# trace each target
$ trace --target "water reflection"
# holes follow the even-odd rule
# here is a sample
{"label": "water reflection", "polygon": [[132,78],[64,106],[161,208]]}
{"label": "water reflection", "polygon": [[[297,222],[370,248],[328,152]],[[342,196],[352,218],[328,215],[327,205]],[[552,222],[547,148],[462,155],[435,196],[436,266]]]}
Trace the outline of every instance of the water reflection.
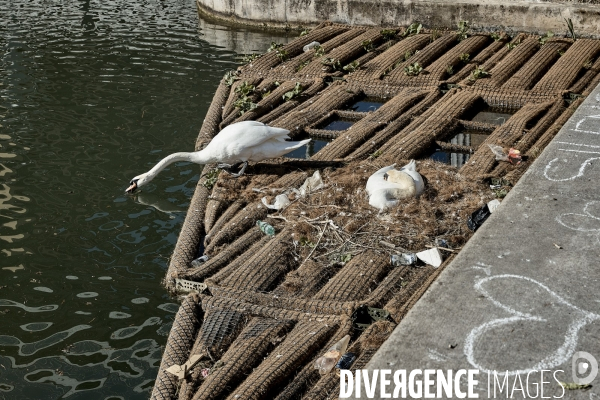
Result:
{"label": "water reflection", "polygon": [[336,119],[331,121],[321,128],[321,129],[326,130],[337,131],[341,131],[346,130],[351,127],[354,123],[354,121],[349,121],[340,119]]}
{"label": "water reflection", "polygon": [[46,2],[42,0],[0,0],[3,16],[0,20],[0,201],[0,310],[3,322],[0,337],[0,398],[55,398],[146,399],[155,378],[163,345],[177,308],[160,285],[200,169],[194,164],[179,163],[162,172],[152,185],[134,197],[123,195],[128,179],[148,169],[169,152],[190,151],[218,82],[226,70],[237,67],[237,52],[264,51],[271,41],[286,42],[286,38],[198,23],[194,1],[172,0]]}
{"label": "water reflection", "polygon": [[472,121],[477,122],[487,123],[495,125],[501,125],[505,123],[514,113],[514,111],[511,113],[506,110],[490,108],[484,110],[477,113],[472,119]]}
{"label": "water reflection", "polygon": [[367,98],[356,102],[348,107],[348,110],[352,111],[361,112],[366,112],[375,111],[381,107],[384,103],[383,101],[375,99]]}

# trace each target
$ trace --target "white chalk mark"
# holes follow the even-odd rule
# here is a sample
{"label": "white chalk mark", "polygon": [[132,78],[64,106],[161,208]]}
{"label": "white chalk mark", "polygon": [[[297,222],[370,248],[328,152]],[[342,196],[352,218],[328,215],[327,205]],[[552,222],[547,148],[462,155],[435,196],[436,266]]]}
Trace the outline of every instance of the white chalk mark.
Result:
{"label": "white chalk mark", "polygon": [[[556,221],[561,225],[569,229],[581,232],[597,232],[596,242],[600,243],[600,217],[592,214],[588,209],[592,205],[600,203],[599,201],[592,201],[587,203],[586,203],[583,209],[583,214],[577,213],[568,213],[562,214],[556,217]],[[573,219],[570,223],[569,219]]]}
{"label": "white chalk mark", "polygon": [[596,131],[592,131],[583,129],[580,129],[581,124],[585,122],[588,118],[597,120],[600,119],[600,115],[591,115],[585,117],[576,123],[574,131],[599,135],[600,135],[600,132]]}
{"label": "white chalk mark", "polygon": [[448,360],[447,356],[446,356],[439,352],[433,349],[428,349],[428,354],[429,358],[435,361],[441,362],[445,362]]}
{"label": "white chalk mark", "polygon": [[562,217],[569,216],[581,217],[588,218],[592,218],[598,220],[598,218],[592,217],[588,215],[573,213],[565,213],[567,214],[562,214],[556,218],[556,221],[560,224],[567,228],[581,232],[600,232],[600,228],[591,228],[577,227],[569,226],[567,223],[563,222]]}
{"label": "white chalk mark", "polygon": [[561,144],[576,146],[580,146],[594,148],[600,148],[600,145],[594,145],[578,143],[564,142],[560,141],[556,141],[556,143]]}
{"label": "white chalk mark", "polygon": [[472,266],[471,268],[474,269],[479,269],[484,271],[487,276],[489,276],[491,275],[491,271],[489,267]]}
{"label": "white chalk mark", "polygon": [[559,149],[557,150],[571,152],[581,153],[596,154],[600,154],[600,151],[587,151],[583,150],[565,149]]}
{"label": "white chalk mark", "polygon": [[475,346],[481,336],[498,327],[512,324],[519,321],[530,321],[545,322],[546,319],[524,312],[517,311],[495,299],[483,288],[484,284],[495,279],[505,279],[510,280],[515,279],[524,280],[534,284],[544,290],[558,302],[574,310],[572,314],[574,319],[569,325],[566,331],[563,344],[557,349],[534,365],[528,368],[498,373],[498,375],[506,375],[513,376],[517,374],[525,374],[532,370],[552,369],[568,361],[574,353],[577,345],[579,330],[589,323],[600,319],[599,315],[583,310],[570,303],[541,283],[533,279],[518,275],[504,274],[481,279],[474,284],[475,289],[486,297],[495,305],[511,315],[510,317],[496,319],[485,323],[473,329],[467,336],[465,340],[464,351],[469,363],[484,373],[500,369],[482,365],[475,357]]}
{"label": "white chalk mark", "polygon": [[[559,158],[555,158],[548,163],[544,170],[544,175],[548,180],[556,182],[568,181],[573,180],[584,175],[585,170],[588,165],[591,165],[592,161],[599,160],[600,157],[591,157],[593,158],[586,159],[581,165],[577,174],[573,176],[566,178],[552,178],[548,175],[553,165]],[[568,160],[563,160],[564,162],[568,162]]]}
{"label": "white chalk mark", "polygon": [[488,276],[492,275],[491,274],[491,270],[492,266],[481,262],[476,262],[476,266],[473,266],[470,268],[474,269],[478,269],[483,270],[486,274]]}
{"label": "white chalk mark", "polygon": [[482,262],[476,262],[476,265],[485,267],[492,268],[492,266],[484,263]]}

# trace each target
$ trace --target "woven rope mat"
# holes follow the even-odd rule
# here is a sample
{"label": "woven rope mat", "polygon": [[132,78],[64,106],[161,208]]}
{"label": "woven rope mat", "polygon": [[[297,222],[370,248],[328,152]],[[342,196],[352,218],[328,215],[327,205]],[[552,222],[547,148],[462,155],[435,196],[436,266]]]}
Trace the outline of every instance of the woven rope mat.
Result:
{"label": "woven rope mat", "polygon": [[[587,39],[547,38],[523,34],[512,37],[481,33],[462,35],[452,31],[417,30],[415,26],[383,29],[324,23],[306,34],[261,56],[227,76],[220,83],[197,140],[196,149],[200,149],[227,124],[254,119],[290,130],[292,139],[310,138],[330,141],[307,160],[269,160],[248,166],[247,175],[234,180],[224,173],[209,175],[214,166],[205,166],[183,226],[164,283],[173,291],[175,278],[206,283],[204,293],[186,296],[175,319],[152,395],[152,399],[314,399],[337,398],[339,381],[334,374],[321,376],[313,367],[314,360],[345,335],[351,335],[350,350],[356,354],[355,369],[365,365],[415,302],[456,254],[448,251],[443,265],[436,269],[429,266],[391,266],[389,256],[404,251],[420,251],[444,238],[453,249],[460,249],[473,233],[465,226],[468,215],[488,201],[508,191],[600,80],[600,41]],[[426,190],[419,199],[409,199],[382,215],[368,205],[364,189],[367,177],[381,167],[395,163],[401,164],[416,158],[419,171],[426,179]],[[298,187],[318,169],[326,187],[305,197],[291,195],[292,205],[280,212],[268,211],[261,199],[271,203],[276,195]],[[519,149],[526,158],[518,165],[497,161],[487,144]],[[183,364],[193,354],[201,359],[182,381],[164,371],[168,366]],[[258,219],[273,225],[276,235],[267,236],[255,225]],[[368,312],[373,308],[385,310],[385,317],[375,321]],[[202,249],[210,258],[206,263],[191,265]],[[347,124],[344,130],[329,130],[328,125],[337,121]],[[450,165],[434,161],[438,155],[447,154]],[[302,47],[316,40],[320,45],[304,52]],[[495,113],[496,119],[480,119],[481,113]]]}

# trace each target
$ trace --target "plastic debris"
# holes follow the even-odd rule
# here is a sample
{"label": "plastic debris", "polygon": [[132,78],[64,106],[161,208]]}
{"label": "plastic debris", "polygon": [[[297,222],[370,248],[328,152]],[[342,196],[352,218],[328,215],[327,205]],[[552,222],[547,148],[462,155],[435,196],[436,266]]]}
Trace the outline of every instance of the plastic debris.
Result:
{"label": "plastic debris", "polygon": [[441,238],[436,238],[435,241],[435,245],[440,248],[450,249],[451,248],[446,240]]}
{"label": "plastic debris", "polygon": [[193,292],[202,293],[207,287],[206,283],[197,282],[176,278],[175,281],[175,290],[182,292]]}
{"label": "plastic debris", "polygon": [[438,248],[433,248],[417,253],[416,255],[419,259],[425,263],[434,267],[434,268],[438,268],[442,264],[443,260],[442,256]]}
{"label": "plastic debris", "polygon": [[363,330],[367,329],[370,325],[377,321],[381,321],[388,320],[390,315],[387,310],[363,305],[358,307],[351,316],[352,321],[354,329],[359,330]]}
{"label": "plastic debris", "polygon": [[280,211],[284,209],[291,204],[290,200],[286,194],[282,194],[277,196],[276,195],[274,203],[270,206],[267,202],[267,198],[263,197],[261,200],[262,202],[267,208]]}
{"label": "plastic debris", "polygon": [[321,45],[320,44],[320,43],[316,41],[314,41],[308,44],[303,47],[303,52],[307,52],[314,48]]}
{"label": "plastic debris", "polygon": [[311,177],[307,178],[299,190],[294,188],[294,192],[298,194],[303,197],[310,193],[318,190],[324,187],[324,183],[322,179],[319,171],[317,169]]}
{"label": "plastic debris", "polygon": [[346,370],[350,369],[350,368],[356,359],[356,355],[354,353],[348,352],[343,355],[335,366],[336,370],[336,375],[340,376],[340,370]]}
{"label": "plastic debris", "polygon": [[489,148],[496,156],[496,160],[501,161],[507,161],[514,165],[518,165],[522,161],[522,157],[520,151],[514,148],[510,148],[508,154],[505,154],[503,149],[501,146],[488,144]]}
{"label": "plastic debris", "polygon": [[202,256],[197,258],[193,260],[192,260],[191,264],[193,267],[197,267],[209,260],[209,256],[208,255],[204,255]]}
{"label": "plastic debris", "polygon": [[274,227],[267,223],[263,221],[259,220],[257,220],[256,224],[262,232],[266,234],[266,235],[273,236],[275,235],[275,231]]}
{"label": "plastic debris", "polygon": [[166,373],[167,372],[175,376],[179,379],[183,379],[188,375],[190,370],[200,361],[202,355],[193,355],[188,361],[182,365],[173,365],[166,369]]}
{"label": "plastic debris", "polygon": [[487,219],[491,214],[487,204],[479,209],[472,213],[469,217],[467,221],[467,225],[469,229],[475,232]]}
{"label": "plastic debris", "polygon": [[391,255],[390,260],[392,266],[411,265],[415,264],[417,259],[417,258],[416,254],[412,253],[402,253],[398,255]]}
{"label": "plastic debris", "polygon": [[491,185],[498,186],[509,186],[511,185],[510,181],[505,180],[500,178],[491,178]]}
{"label": "plastic debris", "polygon": [[487,207],[488,207],[490,213],[493,213],[498,208],[501,203],[499,200],[495,199],[487,203]]}
{"label": "plastic debris", "polygon": [[204,378],[208,377],[209,373],[210,375],[210,370],[207,368],[205,368],[201,370],[201,374]]}
{"label": "plastic debris", "polygon": [[488,144],[489,147],[491,151],[495,154],[496,158],[496,160],[501,161],[507,161],[509,160],[507,155],[505,154],[503,149],[502,146]]}
{"label": "plastic debris", "polygon": [[346,351],[350,339],[350,335],[345,335],[341,340],[336,343],[322,356],[317,359],[314,366],[319,372],[322,375],[329,373],[336,365],[342,356]]}
{"label": "plastic debris", "polygon": [[520,151],[516,149],[512,148],[509,151],[508,155],[508,159],[511,164],[517,165],[521,163],[522,159],[522,157]]}

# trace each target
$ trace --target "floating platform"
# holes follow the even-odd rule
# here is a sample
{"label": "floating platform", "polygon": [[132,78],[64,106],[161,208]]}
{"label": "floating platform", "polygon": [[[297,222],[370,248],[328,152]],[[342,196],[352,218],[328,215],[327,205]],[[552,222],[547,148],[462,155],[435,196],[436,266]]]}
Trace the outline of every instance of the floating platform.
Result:
{"label": "floating platform", "polygon": [[[301,150],[309,159],[282,158],[249,165],[246,176],[236,179],[205,165],[188,211],[164,283],[170,291],[193,291],[184,297],[169,336],[153,392],[152,399],[313,399],[338,398],[339,380],[335,373],[320,375],[313,362],[344,336],[351,335],[349,350],[358,357],[351,368],[363,368],[417,300],[473,234],[465,224],[470,214],[491,200],[504,197],[600,80],[600,40],[478,33],[425,30],[415,26],[385,29],[324,23],[284,46],[277,46],[225,77],[220,83],[195,144],[198,151],[225,126],[238,121],[255,120],[290,130],[292,139],[314,138],[314,147]],[[367,177],[383,166],[406,163],[416,158],[418,170],[426,180],[426,190],[420,198],[407,200],[385,214],[369,206],[365,188]],[[392,266],[389,256],[433,247],[445,247],[443,265]],[[488,144],[518,149],[524,157],[519,165],[497,161]],[[297,191],[318,170],[324,184],[314,192]],[[292,203],[282,211],[269,210],[276,196],[287,192]],[[165,369],[184,364],[192,358],[197,363],[176,376]],[[256,224],[262,220],[275,228],[275,236],[266,235]],[[303,47],[315,41],[320,45],[303,52]],[[209,261],[191,263],[204,254]]]}

